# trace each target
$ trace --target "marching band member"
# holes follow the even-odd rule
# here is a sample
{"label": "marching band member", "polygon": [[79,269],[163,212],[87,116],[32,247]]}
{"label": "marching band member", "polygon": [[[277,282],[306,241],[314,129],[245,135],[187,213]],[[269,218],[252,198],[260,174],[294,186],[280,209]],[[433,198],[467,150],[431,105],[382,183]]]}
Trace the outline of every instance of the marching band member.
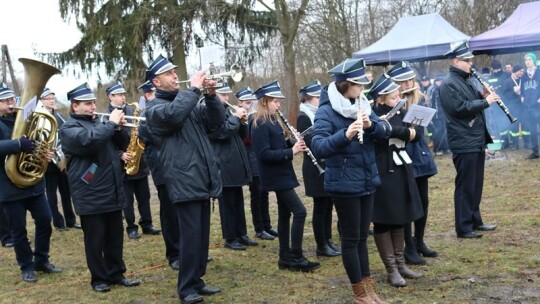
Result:
{"label": "marching band member", "polygon": [[125,206],[126,202],[125,192],[123,186],[123,168],[115,145],[125,145],[129,140],[126,129],[120,130],[116,127],[125,122],[123,112],[118,109],[112,111],[108,121],[102,124],[94,115],[96,98],[86,82],[67,93],[67,98],[71,102],[70,117],[61,127],[59,133],[65,155],[69,158],[67,173],[75,210],[80,217],[83,231],[86,259],[91,276],[91,286],[97,292],[106,292],[110,290],[112,284],[118,284],[127,287],[138,286],[140,282],[126,279],[124,275],[126,268],[123,259],[123,235],[122,210]]}
{"label": "marching band member", "polygon": [[[156,98],[152,101],[153,106],[147,108],[145,114],[147,126],[159,152],[158,157],[162,165],[168,167],[164,172],[165,183],[179,222],[180,242],[180,270],[178,280],[178,293],[182,303],[197,303],[205,301],[202,295],[210,295],[220,292],[219,288],[208,287],[202,279],[206,271],[208,257],[210,226],[210,200],[220,196],[222,187],[219,169],[219,161],[214,152],[207,135],[221,128],[225,120],[224,108],[212,87],[217,82],[207,79],[203,71],[197,72],[190,80],[191,88],[181,91],[174,65],[161,55],[152,62],[147,72],[147,79],[156,87]],[[204,96],[204,104],[198,104],[203,86],[207,88],[207,92]]]}
{"label": "marching band member", "polygon": [[[384,303],[375,292],[374,283],[370,273],[367,241],[373,206],[374,195],[376,188],[380,183],[377,167],[375,162],[374,139],[388,137],[390,130],[390,126],[373,114],[367,100],[362,92],[364,84],[370,83],[365,74],[364,59],[347,59],[329,71],[335,80],[329,86],[322,89],[320,96],[320,104],[314,119],[314,129],[311,145],[316,156],[325,159],[324,190],[331,195],[337,212],[342,241],[342,260],[354,293],[354,303]],[[363,142],[359,143],[358,132],[362,132]]]}
{"label": "marching band member", "polygon": [[[165,183],[163,167],[158,158],[158,150],[149,131],[145,121],[141,121],[138,130],[140,139],[145,143],[145,148],[143,158],[150,169],[152,175],[152,179],[157,191],[160,205],[160,221],[162,230],[162,234],[165,244],[165,251],[166,257],[171,268],[175,270],[180,270],[179,251],[180,238],[179,237],[178,221],[171,201],[169,197]],[[143,91],[146,107],[150,107],[154,105],[153,100],[155,97],[155,89],[149,81],[137,87]],[[143,111],[140,116],[144,117],[145,112]]]}
{"label": "marching band member", "polygon": [[[280,249],[278,265],[280,269],[297,270],[307,272],[312,271],[320,267],[319,262],[311,262],[304,257],[302,250],[303,233],[306,214],[306,210],[302,202],[294,190],[299,184],[293,168],[292,161],[294,156],[306,150],[305,142],[299,140],[290,148],[284,136],[284,131],[288,129],[285,124],[278,116],[280,105],[280,100],[286,98],[281,92],[277,80],[260,87],[255,93],[258,100],[256,111],[252,118],[253,119],[251,131],[253,146],[257,156],[260,173],[261,185],[261,191],[272,191],[276,193],[278,208],[278,236]],[[292,226],[290,222],[291,213],[293,215]]]}
{"label": "marching band member", "polygon": [[[402,276],[409,278],[418,278],[422,275],[411,270],[405,265],[404,252],[404,225],[418,219],[423,216],[422,205],[412,170],[412,162],[405,149],[405,143],[418,141],[418,128],[408,128],[402,121],[405,111],[401,110],[394,116],[387,120],[392,126],[392,131],[389,139],[380,139],[375,142],[376,162],[382,183],[377,189],[372,220],[374,224],[374,239],[381,258],[387,270],[387,279],[392,286],[399,287],[406,286],[406,282]],[[382,74],[370,90],[370,96],[377,102],[373,112],[385,120],[386,115],[400,100],[399,85],[393,82],[388,74]]]}
{"label": "marching band member", "polygon": [[[141,159],[138,173],[132,176],[125,174],[124,188],[126,192],[127,204],[124,210],[124,216],[127,224],[126,231],[130,239],[137,239],[141,237],[138,231],[138,227],[135,223],[135,217],[134,206],[135,202],[134,197],[136,198],[138,210],[140,215],[139,224],[144,234],[157,235],[161,233],[161,230],[154,227],[153,225],[150,206],[150,193],[148,180],[149,170],[144,159]],[[110,101],[108,109],[110,114],[114,109],[119,109],[123,111],[125,115],[131,116],[135,116],[135,108],[130,105],[126,105],[126,91],[119,81],[105,90]],[[128,145],[121,147],[117,146],[121,158],[124,163],[131,160],[133,156],[127,149]],[[138,132],[138,130],[131,130],[126,130],[131,137],[131,132]]]}
{"label": "marching band member", "polygon": [[[323,190],[324,175],[320,174],[316,167],[308,156],[304,154],[302,169],[306,196],[313,197],[313,216],[312,221],[314,236],[317,244],[316,255],[321,256],[333,257],[341,255],[341,250],[335,246],[332,240],[332,233],[331,229],[332,223],[332,213],[333,205],[330,194]],[[298,132],[303,132],[313,126],[315,115],[319,105],[319,98],[321,91],[321,83],[316,79],[300,89],[301,101],[297,123]],[[308,148],[311,147],[312,134],[306,134],[303,138]],[[324,161],[317,162],[324,168]]]}
{"label": "marching band member", "polygon": [[[269,191],[261,190],[260,179],[260,175],[257,161],[256,154],[252,146],[251,132],[249,130],[245,137],[243,138],[247,153],[251,170],[252,180],[249,185],[250,197],[250,204],[253,224],[257,239],[258,238],[264,240],[274,240],[279,234],[272,228],[269,210]],[[248,114],[248,129],[250,129],[253,121],[251,117],[255,111],[257,100],[250,87],[246,87],[235,94],[238,99],[238,105],[246,110]]]}
{"label": "marching band member", "polygon": [[[11,139],[11,137],[16,119],[15,107],[15,93],[3,82],[0,86],[0,190],[0,208],[3,204],[3,211],[7,217],[17,261],[22,273],[22,280],[28,282],[36,282],[38,279],[34,271],[39,271],[47,273],[57,273],[62,271],[49,262],[50,237],[52,232],[51,221],[51,212],[45,194],[45,183],[43,179],[32,187],[21,188],[16,185],[8,178],[5,167],[6,156],[22,152],[29,153],[33,152],[36,144],[34,140],[29,139],[24,136],[18,139]],[[27,210],[35,221],[35,228],[34,251],[31,247],[27,237],[26,222]],[[46,157],[50,160],[54,155],[54,151],[48,151]]]}
{"label": "marching band member", "polygon": [[[65,171],[65,159],[57,163],[50,162],[45,175],[45,182],[47,198],[51,211],[53,219],[53,224],[58,231],[66,231],[67,227],[76,228],[82,228],[79,224],[76,223],[76,217],[73,209],[67,175]],[[48,88],[45,88],[40,97],[43,108],[54,116],[57,122],[59,129],[65,121],[55,109],[56,100],[55,93]],[[57,191],[60,193],[62,207],[64,215],[59,212],[58,206]]]}
{"label": "marching band member", "polygon": [[228,85],[225,85],[221,88],[216,89],[217,96],[222,102],[225,109],[225,116],[224,123],[222,128],[208,135],[215,152],[220,161],[220,169],[222,184],[222,194],[218,200],[221,222],[222,232],[225,242],[224,247],[234,250],[245,250],[247,246],[256,246],[259,244],[248,237],[246,223],[244,207],[244,199],[242,186],[251,182],[251,171],[247,154],[242,138],[247,134],[247,125],[242,123],[242,119],[247,116],[247,111],[239,106],[235,111],[228,105],[229,95],[232,91]]}
{"label": "marching band member", "polygon": [[[429,187],[428,178],[437,174],[437,168],[430,149],[424,137],[424,128],[420,127],[416,136],[417,140],[406,145],[407,154],[412,158],[413,171],[422,204],[424,216],[414,221],[414,238],[413,236],[410,223],[405,225],[404,231],[405,235],[405,248],[404,255],[407,263],[415,265],[426,265],[425,261],[419,254],[425,257],[436,257],[438,253],[427,246],[424,242],[424,237],[427,220],[429,203]],[[396,84],[400,85],[401,98],[407,98],[407,108],[414,104],[426,105],[426,99],[423,93],[418,90],[415,79],[415,72],[407,62],[401,61],[388,71],[388,74]]]}
{"label": "marching band member", "polygon": [[484,110],[501,98],[495,92],[483,95],[472,86],[470,80],[473,55],[468,48],[467,41],[455,47],[447,55],[452,60],[449,69],[449,75],[443,81],[440,87],[440,93],[441,101],[447,121],[448,144],[453,154],[452,158],[456,172],[454,197],[455,217],[455,228],[457,237],[470,239],[479,238],[483,235],[474,230],[487,231],[496,230],[496,225],[484,225],[479,208],[481,201],[484,177],[485,153],[486,144],[493,142],[486,126]]}

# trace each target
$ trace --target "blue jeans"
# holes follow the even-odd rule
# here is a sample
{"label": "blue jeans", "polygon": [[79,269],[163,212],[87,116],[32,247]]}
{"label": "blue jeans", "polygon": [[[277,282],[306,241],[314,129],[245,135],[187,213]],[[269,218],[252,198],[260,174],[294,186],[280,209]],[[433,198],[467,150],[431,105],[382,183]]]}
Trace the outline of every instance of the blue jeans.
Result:
{"label": "blue jeans", "polygon": [[[4,202],[4,210],[9,220],[9,226],[14,244],[17,261],[20,267],[21,271],[34,271],[36,265],[43,265],[49,262],[50,237],[52,233],[51,221],[52,219],[51,212],[45,194],[43,193],[36,196],[26,198],[15,201],[10,201]],[[35,248],[33,253],[27,237],[26,222],[26,216],[28,210],[35,222],[35,241],[34,239]]]}

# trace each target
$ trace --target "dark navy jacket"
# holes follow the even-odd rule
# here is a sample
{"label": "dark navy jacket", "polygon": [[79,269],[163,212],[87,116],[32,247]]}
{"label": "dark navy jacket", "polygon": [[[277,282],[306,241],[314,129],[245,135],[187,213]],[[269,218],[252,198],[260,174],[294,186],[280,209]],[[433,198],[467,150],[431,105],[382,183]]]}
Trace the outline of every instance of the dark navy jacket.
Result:
{"label": "dark navy jacket", "polygon": [[6,156],[21,152],[19,140],[18,139],[12,140],[11,137],[15,120],[15,115],[10,115],[8,116],[0,117],[0,201],[14,201],[39,195],[45,192],[45,184],[43,179],[35,185],[27,188],[20,188],[13,184],[7,175],[5,169],[5,164]]}
{"label": "dark navy jacket", "polygon": [[374,139],[382,139],[390,136],[391,128],[387,122],[380,120],[372,111],[370,118],[372,125],[369,129],[364,130],[363,144],[360,144],[356,137],[350,142],[345,135],[347,128],[356,120],[343,117],[332,109],[328,94],[328,88],[326,87],[321,91],[319,108],[315,116],[313,136],[311,142],[312,151],[317,159],[324,158],[326,166],[325,170],[324,189],[334,196],[349,197],[359,197],[374,193],[377,186],[381,183],[375,159]]}
{"label": "dark navy jacket", "polygon": [[[158,153],[159,151],[157,147],[155,146],[154,139],[151,135],[147,125],[145,121],[141,121],[138,130],[139,134],[139,138],[145,143],[145,149],[142,157],[149,168],[151,172],[154,185],[157,186],[165,184],[164,171],[162,164],[159,160]],[[154,104],[151,100],[145,104],[149,108],[153,106]],[[141,117],[145,117],[145,111],[141,112]]]}
{"label": "dark navy jacket", "polygon": [[279,123],[275,119],[264,122],[260,120],[257,122],[257,126],[253,125],[251,129],[252,145],[258,159],[261,186],[261,190],[266,191],[278,191],[292,189],[299,185],[292,163],[293,157],[293,151],[288,145],[285,139],[283,130]]}
{"label": "dark navy jacket", "polygon": [[[118,155],[115,145],[124,145],[130,140],[125,129],[121,131],[116,130],[117,125],[113,122],[109,121],[103,123],[86,115],[71,114],[71,118],[65,122],[59,131],[60,139],[63,144],[63,150],[68,160],[67,169],[68,180],[76,213],[80,215],[102,214],[120,210],[126,205],[126,198],[123,186],[123,170],[122,163]],[[95,171],[83,181],[83,176],[95,165]]]}

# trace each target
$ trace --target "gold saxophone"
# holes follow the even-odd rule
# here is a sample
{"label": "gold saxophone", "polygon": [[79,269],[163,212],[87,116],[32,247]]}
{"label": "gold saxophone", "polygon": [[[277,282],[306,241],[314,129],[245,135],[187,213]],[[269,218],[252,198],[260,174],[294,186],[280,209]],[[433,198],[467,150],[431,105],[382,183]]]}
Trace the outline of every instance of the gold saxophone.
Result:
{"label": "gold saxophone", "polygon": [[22,58],[18,60],[23,64],[25,71],[25,78],[26,82],[22,94],[11,138],[18,139],[23,136],[35,141],[36,147],[34,151],[30,153],[21,152],[7,156],[5,164],[6,173],[9,178],[17,187],[26,188],[35,185],[41,181],[49,163],[45,153],[52,150],[55,143],[57,131],[57,123],[55,117],[46,111],[34,111],[25,121],[22,109],[34,96],[38,99],[50,77],[61,72],[57,68],[42,62],[26,58]]}
{"label": "gold saxophone", "polygon": [[[138,174],[141,159],[145,146],[144,142],[141,141],[138,136],[138,128],[139,120],[134,118],[133,127],[131,134],[130,141],[126,152],[129,152],[133,158],[125,163],[124,168],[126,170],[126,174],[132,176]],[[138,117],[139,115],[139,110],[138,105],[135,101],[134,103],[128,103],[128,105],[133,106],[135,109],[133,116]]]}

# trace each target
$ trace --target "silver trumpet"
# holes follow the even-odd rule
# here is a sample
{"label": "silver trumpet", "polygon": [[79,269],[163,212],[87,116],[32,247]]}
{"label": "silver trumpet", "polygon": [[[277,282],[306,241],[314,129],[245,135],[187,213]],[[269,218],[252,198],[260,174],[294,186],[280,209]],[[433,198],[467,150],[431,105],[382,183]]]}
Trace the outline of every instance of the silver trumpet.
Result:
{"label": "silver trumpet", "polygon": [[[142,121],[146,121],[146,118],[144,117],[134,116],[130,116],[124,115],[124,118],[127,119]],[[101,116],[101,120],[103,123],[103,118],[106,117],[108,117],[112,114],[108,113],[94,113],[94,115],[99,116]],[[127,123],[125,124],[121,124],[121,126],[126,127],[132,127],[130,128],[138,127],[138,124],[131,123]]]}
{"label": "silver trumpet", "polygon": [[[216,74],[211,74],[206,76],[206,80],[216,80],[217,82],[218,83],[214,86],[210,87],[204,87],[201,89],[207,89],[220,88],[225,86],[225,78],[231,78],[234,82],[238,82],[242,80],[243,76],[243,74],[241,68],[238,64],[233,64],[231,67],[230,71],[222,73]],[[191,81],[189,80],[180,80],[175,82],[179,84],[184,83],[188,83]]]}

